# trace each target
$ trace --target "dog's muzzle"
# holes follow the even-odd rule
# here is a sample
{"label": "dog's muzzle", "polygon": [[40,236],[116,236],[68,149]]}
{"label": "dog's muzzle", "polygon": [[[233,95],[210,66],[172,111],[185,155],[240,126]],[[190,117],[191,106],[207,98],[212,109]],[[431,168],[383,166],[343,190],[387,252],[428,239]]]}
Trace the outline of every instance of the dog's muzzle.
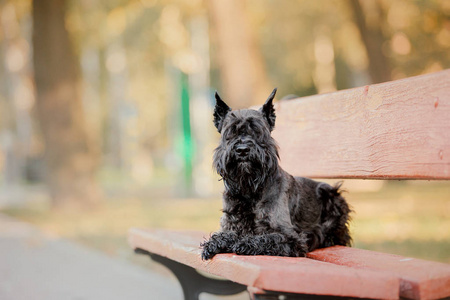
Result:
{"label": "dog's muzzle", "polygon": [[250,146],[248,144],[242,143],[241,144],[237,144],[235,147],[235,152],[240,156],[247,156],[250,150]]}

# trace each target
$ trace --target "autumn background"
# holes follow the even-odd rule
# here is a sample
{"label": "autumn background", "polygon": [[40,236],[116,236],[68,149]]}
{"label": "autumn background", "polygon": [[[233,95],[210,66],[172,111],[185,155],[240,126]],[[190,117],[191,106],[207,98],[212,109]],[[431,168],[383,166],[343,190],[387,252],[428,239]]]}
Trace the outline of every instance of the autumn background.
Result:
{"label": "autumn background", "polygon": [[[347,1],[204,0],[112,0],[65,1],[61,0],[0,0],[0,212],[34,224],[49,234],[68,238],[122,259],[136,259],[126,243],[126,231],[133,226],[198,229],[210,232],[219,228],[222,183],[212,169],[210,158],[219,137],[212,124],[213,94],[216,89],[234,109],[261,104],[274,87],[278,87],[278,98],[289,95],[302,96],[328,92],[434,72],[450,67],[450,1],[422,1],[396,0]],[[450,262],[450,186],[449,182],[397,181],[393,182],[345,180],[346,196],[355,210],[352,229],[356,247]]]}

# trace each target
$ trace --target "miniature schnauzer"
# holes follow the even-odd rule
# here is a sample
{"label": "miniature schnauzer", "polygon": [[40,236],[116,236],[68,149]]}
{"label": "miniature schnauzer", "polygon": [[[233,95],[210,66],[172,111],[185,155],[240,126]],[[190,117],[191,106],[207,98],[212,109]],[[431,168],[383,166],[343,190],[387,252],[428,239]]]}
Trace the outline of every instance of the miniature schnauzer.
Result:
{"label": "miniature schnauzer", "polygon": [[271,135],[275,125],[275,110],[273,104],[276,90],[275,88],[260,110],[246,109],[232,111],[216,92],[215,97],[214,123],[221,136],[221,143],[215,150],[213,164],[218,173],[222,177],[225,187],[223,195],[223,215],[220,222],[221,230],[211,235],[209,239],[201,244],[203,260],[208,260],[220,253],[235,253],[239,255],[263,255],[300,257],[315,249],[335,245],[351,245],[351,239],[348,228],[350,208],[339,192],[340,183],[333,187],[328,184],[301,177],[293,177],[282,169],[279,164],[278,146]]}

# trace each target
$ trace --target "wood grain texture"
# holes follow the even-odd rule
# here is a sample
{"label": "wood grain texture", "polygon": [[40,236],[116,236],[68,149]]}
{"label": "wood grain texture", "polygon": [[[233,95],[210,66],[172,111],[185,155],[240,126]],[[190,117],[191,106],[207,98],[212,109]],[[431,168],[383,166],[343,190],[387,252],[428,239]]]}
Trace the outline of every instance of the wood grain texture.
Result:
{"label": "wood grain texture", "polygon": [[326,94],[282,101],[276,103],[277,122],[273,135],[280,147],[281,166],[292,175],[318,178],[427,179],[450,179],[450,69],[441,72]]}
{"label": "wood grain texture", "polygon": [[139,248],[174,260],[203,271],[261,290],[323,295],[330,295],[382,299],[398,299],[399,279],[395,276],[387,273],[348,267],[306,258],[275,257],[269,256],[240,256],[233,254],[220,254],[208,261],[201,261],[201,255],[200,242],[207,237],[206,233],[191,231],[175,231],[142,229],[134,228],[129,231],[129,242],[132,248]]}
{"label": "wood grain texture", "polygon": [[426,261],[420,259],[403,257],[398,255],[388,254],[365,250],[340,246],[321,249],[308,253],[308,257],[322,261],[367,270],[385,271],[394,274],[400,278],[400,296],[404,298],[413,299],[437,299],[450,297],[450,265],[442,263]]}

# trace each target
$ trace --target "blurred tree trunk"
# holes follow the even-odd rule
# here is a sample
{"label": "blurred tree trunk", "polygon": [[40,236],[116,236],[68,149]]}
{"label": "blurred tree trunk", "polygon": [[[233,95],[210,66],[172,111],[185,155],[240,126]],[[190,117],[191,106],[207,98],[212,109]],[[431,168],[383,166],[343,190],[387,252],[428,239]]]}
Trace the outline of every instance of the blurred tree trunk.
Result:
{"label": "blurred tree trunk", "polygon": [[383,44],[386,40],[383,34],[381,26],[386,22],[384,16],[383,11],[379,2],[375,0],[365,3],[365,4],[373,6],[373,15],[376,16],[376,20],[374,20],[368,24],[363,8],[361,4],[360,0],[349,0],[351,9],[357,26],[366,50],[369,61],[369,73],[373,83],[377,83],[389,81],[391,80],[391,66],[388,58],[383,54],[382,49]]}
{"label": "blurred tree trunk", "polygon": [[219,50],[219,60],[221,76],[224,90],[222,94],[225,101],[236,108],[240,108],[263,103],[269,95],[273,88],[268,80],[264,64],[264,60],[257,46],[254,34],[246,17],[244,3],[240,0],[214,0],[210,2],[210,8],[215,26]]}
{"label": "blurred tree trunk", "polygon": [[81,209],[96,206],[100,203],[100,192],[95,180],[95,173],[98,162],[96,150],[86,128],[82,105],[81,93],[80,72],[78,62],[71,45],[68,32],[65,26],[65,18],[66,0],[33,0],[33,42],[34,68],[37,96],[36,100],[37,112],[46,147],[47,180],[53,202],[53,206],[57,208],[72,208]]}

